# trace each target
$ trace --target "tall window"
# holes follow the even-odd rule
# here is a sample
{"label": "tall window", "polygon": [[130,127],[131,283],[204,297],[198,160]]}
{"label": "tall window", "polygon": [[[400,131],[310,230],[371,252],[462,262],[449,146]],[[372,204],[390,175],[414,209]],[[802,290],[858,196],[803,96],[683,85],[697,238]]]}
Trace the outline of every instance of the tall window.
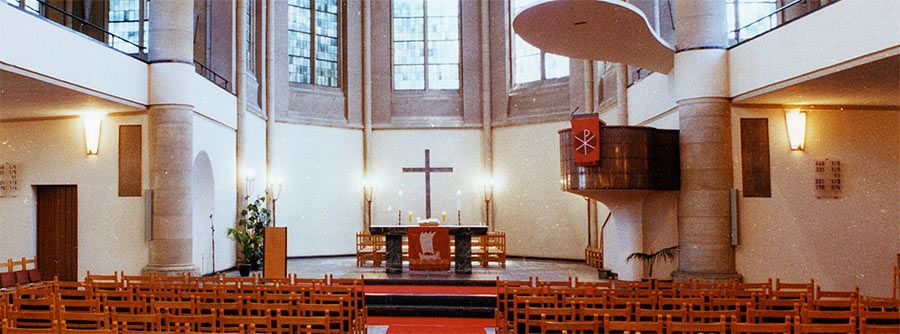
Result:
{"label": "tall window", "polygon": [[[729,32],[728,36],[729,40],[745,40],[769,30],[778,25],[778,15],[774,15],[766,16],[773,13],[777,8],[776,0],[726,0],[726,15]],[[757,22],[752,23],[761,18],[765,18]],[[734,31],[741,29],[738,33]]]}
{"label": "tall window", "polygon": [[300,83],[334,87],[339,86],[339,7],[338,0],[289,0],[289,36],[289,65],[290,81]]}
{"label": "tall window", "polygon": [[[149,0],[146,0],[142,9],[141,0],[111,0],[109,3],[109,31],[113,34],[128,40],[128,41],[137,45],[141,45],[140,32],[143,31],[143,46],[147,47],[149,34],[148,23],[146,12],[149,7]],[[138,47],[117,38],[111,38],[110,43],[114,48],[127,53],[138,53]],[[143,29],[139,25],[143,24]]]}
{"label": "tall window", "polygon": [[393,70],[393,85],[395,90],[452,90],[459,89],[460,63],[460,27],[459,0],[394,0],[392,4]]}
{"label": "tall window", "polygon": [[[512,79],[514,84],[518,84],[542,80],[566,77],[569,75],[569,60],[567,57],[546,53],[531,45],[525,41],[517,34],[513,32],[511,57],[512,59]],[[511,0],[511,18],[510,22],[520,13],[524,10],[535,5],[549,0]]]}
{"label": "tall window", "polygon": [[250,73],[256,73],[256,67],[255,69],[256,59],[255,60],[256,52],[256,42],[255,44],[256,36],[255,30],[256,24],[256,1],[250,0],[245,3],[247,3],[247,16],[246,20],[247,26],[245,30],[244,43],[246,50],[245,60],[247,69]]}

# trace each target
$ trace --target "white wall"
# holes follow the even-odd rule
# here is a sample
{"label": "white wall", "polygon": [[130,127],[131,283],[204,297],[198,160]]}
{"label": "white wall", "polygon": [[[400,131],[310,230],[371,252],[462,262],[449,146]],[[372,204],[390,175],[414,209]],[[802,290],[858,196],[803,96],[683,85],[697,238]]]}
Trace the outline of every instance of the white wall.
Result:
{"label": "white wall", "polygon": [[[101,127],[101,143],[98,156],[86,156],[83,122],[76,118],[47,121],[0,123],[0,162],[20,163],[20,190],[18,198],[0,198],[0,224],[4,232],[0,234],[0,259],[36,257],[36,221],[34,185],[78,185],[78,266],[79,278],[83,278],[87,272],[108,273],[123,271],[132,275],[138,274],[148,261],[148,244],[144,239],[144,203],[142,197],[118,197],[118,127],[122,124],[141,124],[145,143],[147,136],[146,116],[107,117]],[[143,145],[143,170],[147,170],[148,147]],[[148,185],[147,173],[144,173],[144,188]]]}
{"label": "white wall", "polygon": [[[398,225],[397,217],[400,201],[399,191],[403,190],[403,211],[402,224],[410,224],[408,217],[409,210],[413,212],[413,225],[417,217],[425,220],[425,173],[402,173],[402,167],[424,167],[425,159],[424,149],[430,149],[431,167],[453,167],[453,173],[431,173],[431,198],[432,218],[441,219],[441,212],[447,212],[446,224],[458,225],[456,210],[456,192],[460,191],[462,225],[484,225],[481,181],[484,176],[482,169],[480,130],[468,129],[466,130],[373,130],[372,147],[370,155],[370,177],[377,186],[377,196],[373,205],[373,225]],[[495,197],[499,198],[505,195],[505,185],[509,180],[502,174],[496,174]]]}
{"label": "white wall", "polygon": [[[193,262],[201,274],[213,272],[212,249],[213,236],[210,224],[215,225],[215,270],[222,270],[234,266],[236,249],[233,241],[226,236],[227,229],[234,226],[236,215],[236,182],[237,178],[236,163],[236,135],[235,130],[196,114],[193,119],[193,189],[193,222],[192,226],[193,244]],[[209,218],[212,214],[212,224]]]}
{"label": "white wall", "polygon": [[[496,128],[493,137],[494,167],[495,173],[501,175],[505,181],[503,191],[497,195],[495,208],[498,230],[507,232],[507,251],[508,255],[573,259],[582,259],[587,242],[586,203],[582,197],[561,191],[559,181],[560,176],[559,139],[557,131],[569,127],[568,121]],[[600,217],[604,217],[607,212],[600,212]]]}
{"label": "white wall", "polygon": [[283,178],[284,182],[281,195],[276,207],[277,225],[288,227],[288,256],[355,254],[355,233],[362,229],[362,131],[358,130],[280,123],[276,123],[275,131],[273,175]]}
{"label": "white wall", "polygon": [[[246,174],[248,170],[252,172],[254,176],[252,186],[251,201],[260,196],[264,196],[268,182],[267,178],[266,149],[266,125],[265,121],[262,117],[247,111],[245,119],[247,146],[244,150],[243,163],[244,170],[240,171],[240,182],[246,182]],[[276,178],[273,182],[277,182],[277,175]]]}
{"label": "white wall", "polygon": [[[900,210],[897,191],[900,187],[900,145],[900,114],[896,111],[823,110],[808,112],[807,149],[801,152],[789,150],[783,110],[770,110],[733,108],[732,129],[734,144],[735,186],[741,188],[740,141],[740,118],[768,118],[769,128],[772,198],[742,198],[740,204],[740,244],[736,252],[737,270],[749,281],[761,281],[773,276],[792,281],[804,281],[812,277],[827,290],[848,290],[857,284],[865,295],[890,296],[891,269],[900,250]],[[816,199],[814,191],[814,159],[841,159],[844,189],[841,199]]]}

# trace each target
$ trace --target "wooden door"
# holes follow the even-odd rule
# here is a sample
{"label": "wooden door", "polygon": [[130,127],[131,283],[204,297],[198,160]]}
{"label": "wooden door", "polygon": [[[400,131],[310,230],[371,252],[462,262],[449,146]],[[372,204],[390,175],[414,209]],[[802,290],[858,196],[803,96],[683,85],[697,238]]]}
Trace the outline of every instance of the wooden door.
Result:
{"label": "wooden door", "polygon": [[74,281],[78,280],[77,247],[78,243],[77,236],[77,185],[63,185],[59,186],[36,186],[37,236],[37,261],[43,278],[50,281],[55,276],[64,281]]}

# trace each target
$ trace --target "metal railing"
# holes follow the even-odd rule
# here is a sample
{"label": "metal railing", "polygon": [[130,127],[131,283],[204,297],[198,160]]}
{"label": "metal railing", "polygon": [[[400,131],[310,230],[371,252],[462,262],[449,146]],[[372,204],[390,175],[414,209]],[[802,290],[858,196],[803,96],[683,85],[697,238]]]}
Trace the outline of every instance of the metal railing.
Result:
{"label": "metal railing", "polygon": [[[38,4],[39,9],[26,5],[26,0],[19,0],[19,6],[13,6],[27,13],[38,16],[66,27],[107,45],[116,50],[141,60],[146,60],[147,52],[147,48],[115,34],[95,24],[51,4],[43,0],[35,0]],[[119,43],[123,43],[139,51],[136,53],[130,53],[120,50],[114,46]]]}
{"label": "metal railing", "polygon": [[[735,45],[741,43],[772,30],[822,8],[840,0],[822,0],[814,3],[809,0],[794,0],[757,19],[730,32],[734,34],[734,39]],[[753,32],[747,31],[765,21],[770,22],[770,26],[766,27],[759,31]],[[788,10],[791,10],[790,17],[785,15]],[[777,15],[781,15],[781,17],[776,17],[773,24],[772,18]],[[799,7],[804,4],[805,8]],[[741,32],[745,32],[743,37]]]}
{"label": "metal railing", "polygon": [[194,63],[196,72],[208,80],[220,87],[226,90],[229,90],[229,81],[223,77],[201,63],[195,60]]}

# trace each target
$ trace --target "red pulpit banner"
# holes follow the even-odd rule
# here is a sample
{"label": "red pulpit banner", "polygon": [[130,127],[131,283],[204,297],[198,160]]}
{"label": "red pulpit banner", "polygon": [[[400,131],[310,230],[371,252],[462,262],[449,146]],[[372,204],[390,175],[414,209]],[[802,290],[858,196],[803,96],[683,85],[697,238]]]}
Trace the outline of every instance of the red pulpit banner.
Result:
{"label": "red pulpit banner", "polygon": [[449,228],[443,227],[409,227],[408,232],[409,258],[409,264],[410,270],[445,271],[450,270],[450,255]]}
{"label": "red pulpit banner", "polygon": [[574,160],[576,164],[594,164],[600,161],[599,137],[600,133],[600,121],[596,114],[581,115],[575,116],[571,121],[571,125],[573,142]]}

